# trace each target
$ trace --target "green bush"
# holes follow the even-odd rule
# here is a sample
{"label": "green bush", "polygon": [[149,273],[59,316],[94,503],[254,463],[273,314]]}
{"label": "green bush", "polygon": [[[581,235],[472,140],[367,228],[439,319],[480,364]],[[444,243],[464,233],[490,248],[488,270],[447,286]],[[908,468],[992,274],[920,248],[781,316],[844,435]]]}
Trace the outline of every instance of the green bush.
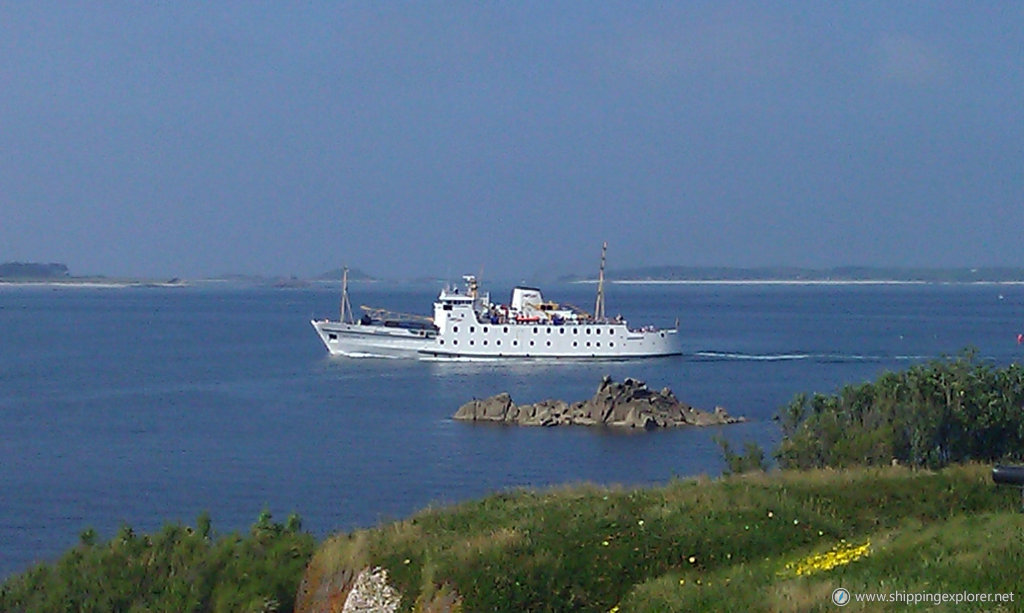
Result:
{"label": "green bush", "polygon": [[167,524],[156,534],[138,536],[130,526],[123,525],[112,539],[99,544],[95,530],[90,528],[82,532],[79,544],[52,564],[40,564],[23,574],[10,578],[0,588],[0,610],[7,612],[64,611],[93,612],[208,612],[292,611],[299,581],[315,546],[314,536],[301,531],[301,521],[294,514],[283,524],[273,522],[269,512],[263,512],[246,537],[233,533],[219,538],[212,536],[210,517],[204,513],[197,518],[195,529],[179,524]]}
{"label": "green bush", "polygon": [[768,468],[764,451],[757,443],[750,441],[744,442],[744,451],[742,455],[735,452],[730,442],[723,437],[717,435],[714,439],[722,451],[723,457],[726,463],[725,475],[740,474],[755,471],[764,471]]}
{"label": "green bush", "polygon": [[835,395],[799,395],[778,413],[783,439],[775,455],[781,468],[845,467],[855,465],[881,465],[895,462],[915,467],[938,468],[954,463],[977,461],[1022,460],[1024,452],[1024,368],[1014,364],[1001,369],[979,362],[972,351],[966,351],[955,359],[938,360],[912,367],[901,373],[886,373],[875,382],[845,386]]}

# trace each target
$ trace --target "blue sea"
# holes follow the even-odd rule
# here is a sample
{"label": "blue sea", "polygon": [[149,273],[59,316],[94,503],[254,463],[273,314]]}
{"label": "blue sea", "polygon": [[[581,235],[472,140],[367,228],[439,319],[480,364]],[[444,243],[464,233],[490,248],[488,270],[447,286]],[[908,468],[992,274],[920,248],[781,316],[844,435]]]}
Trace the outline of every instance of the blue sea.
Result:
{"label": "blue sea", "polygon": [[[611,285],[607,292],[608,314],[624,314],[633,325],[679,326],[685,351],[681,357],[619,362],[439,362],[328,357],[308,320],[337,315],[337,285],[283,289],[206,283],[185,287],[64,288],[0,286],[0,579],[28,568],[33,562],[54,560],[90,526],[108,539],[123,522],[148,532],[168,521],[192,522],[207,510],[218,533],[246,530],[264,508],[280,519],[295,511],[318,537],[401,518],[421,508],[460,501],[511,488],[585,482],[631,485],[661,484],[677,476],[718,475],[724,466],[714,436],[773,447],[780,437],[772,415],[800,392],[825,392],[973,347],[981,358],[1000,366],[1018,360],[1022,351],[1015,338],[1024,330],[1024,285],[765,285],[751,284]],[[638,433],[581,428],[544,429],[459,423],[450,417],[465,401],[508,390],[516,402],[590,398],[604,375],[644,379],[653,388],[670,387],[680,399],[705,410],[720,406],[751,421],[733,426]],[[427,314],[438,287],[352,284],[352,302]],[[581,305],[593,304],[593,285],[545,287],[546,297]]]}

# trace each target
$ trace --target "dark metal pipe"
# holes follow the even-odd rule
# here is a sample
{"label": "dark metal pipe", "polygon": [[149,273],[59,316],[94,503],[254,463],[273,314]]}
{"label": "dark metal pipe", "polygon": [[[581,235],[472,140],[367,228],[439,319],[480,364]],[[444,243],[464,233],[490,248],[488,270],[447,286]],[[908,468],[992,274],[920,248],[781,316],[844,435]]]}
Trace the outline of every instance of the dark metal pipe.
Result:
{"label": "dark metal pipe", "polygon": [[996,465],[992,470],[992,479],[997,484],[1002,484],[1019,486],[1021,490],[1021,507],[1024,512],[1024,466],[1019,465],[1015,466]]}
{"label": "dark metal pipe", "polygon": [[997,465],[992,470],[992,478],[995,483],[1022,486],[1024,486],[1024,466],[1011,466]]}

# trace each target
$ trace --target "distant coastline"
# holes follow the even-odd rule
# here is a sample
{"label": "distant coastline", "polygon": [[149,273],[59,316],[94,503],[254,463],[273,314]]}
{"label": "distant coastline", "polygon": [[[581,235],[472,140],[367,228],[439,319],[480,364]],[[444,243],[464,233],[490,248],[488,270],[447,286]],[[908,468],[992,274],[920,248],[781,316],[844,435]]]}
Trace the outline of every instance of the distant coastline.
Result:
{"label": "distant coastline", "polygon": [[[606,271],[605,282],[622,285],[898,285],[957,284],[1024,285],[1024,267],[923,268],[875,267],[840,267],[819,269],[788,267],[743,268],[727,267],[653,266]],[[80,276],[72,275],[65,264],[9,262],[0,264],[0,287],[28,286],[45,287],[111,288],[130,287],[180,287],[199,284],[219,283],[276,287],[285,289],[338,284],[343,274],[341,269],[310,276],[290,276],[250,274],[228,274],[186,280],[178,277],[159,279],[96,275]],[[418,284],[444,282],[442,277],[421,277],[410,279],[375,277],[355,267],[348,270],[348,281],[357,283]],[[570,274],[535,281],[577,284],[597,284],[596,276]]]}
{"label": "distant coastline", "polygon": [[[887,280],[850,280],[808,279],[804,280],[796,279],[751,279],[747,280],[733,279],[700,279],[690,280],[624,279],[618,280],[612,279],[605,282],[618,285],[793,285],[852,286],[887,285],[930,285],[953,284],[1004,285],[1024,285],[1024,280],[988,281],[951,281],[899,280],[895,279]],[[596,284],[598,280],[581,280],[574,283]]]}
{"label": "distant coastline", "polygon": [[189,284],[178,278],[159,280],[131,278],[111,278],[103,276],[73,276],[67,265],[61,263],[11,262],[0,263],[0,287],[40,287],[63,288],[111,288],[134,287],[180,287]]}
{"label": "distant coastline", "polygon": [[160,281],[136,280],[114,280],[90,278],[74,278],[60,281],[54,280],[50,281],[44,280],[18,280],[0,279],[0,287],[22,287],[29,288],[33,287],[62,289],[63,288],[101,289],[107,288],[111,289],[135,287],[165,287],[169,288],[190,286],[190,283],[182,280]]}
{"label": "distant coastline", "polygon": [[[944,268],[844,267],[821,269],[782,267],[750,268],[660,266],[608,271],[606,281],[619,284],[781,284],[804,285],[867,285],[890,284],[966,284],[970,283],[993,284],[1024,284],[1024,268],[1004,267]],[[596,283],[596,279],[571,276],[560,279],[567,282]]]}

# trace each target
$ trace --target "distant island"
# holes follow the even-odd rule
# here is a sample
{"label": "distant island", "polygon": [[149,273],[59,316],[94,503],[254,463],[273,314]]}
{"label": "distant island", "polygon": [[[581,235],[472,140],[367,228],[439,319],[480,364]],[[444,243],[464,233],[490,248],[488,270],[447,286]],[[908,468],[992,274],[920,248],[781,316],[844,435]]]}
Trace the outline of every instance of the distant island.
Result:
{"label": "distant island", "polygon": [[62,263],[12,262],[0,263],[0,284],[11,285],[40,285],[70,287],[182,287],[188,283],[176,277],[168,280],[158,280],[134,278],[112,278],[100,275],[80,276],[72,275],[68,266]]}
{"label": "distant island", "polygon": [[[375,281],[377,279],[358,268],[348,268],[348,280],[353,281]],[[314,280],[341,280],[344,273],[345,268],[337,268],[317,275]]]}
{"label": "distant island", "polygon": [[0,279],[7,280],[58,280],[71,278],[67,265],[59,263],[7,262],[0,264]]}
{"label": "distant island", "polygon": [[[838,282],[909,282],[932,283],[997,283],[1024,282],[1024,268],[1009,267],[938,268],[882,267],[846,266],[820,269],[797,267],[756,267],[750,268],[732,267],[658,266],[652,266],[607,271],[606,278],[611,281],[655,282],[664,281],[730,281],[741,282],[745,281]],[[589,277],[570,275],[558,279],[564,282],[579,282],[592,281]]]}

